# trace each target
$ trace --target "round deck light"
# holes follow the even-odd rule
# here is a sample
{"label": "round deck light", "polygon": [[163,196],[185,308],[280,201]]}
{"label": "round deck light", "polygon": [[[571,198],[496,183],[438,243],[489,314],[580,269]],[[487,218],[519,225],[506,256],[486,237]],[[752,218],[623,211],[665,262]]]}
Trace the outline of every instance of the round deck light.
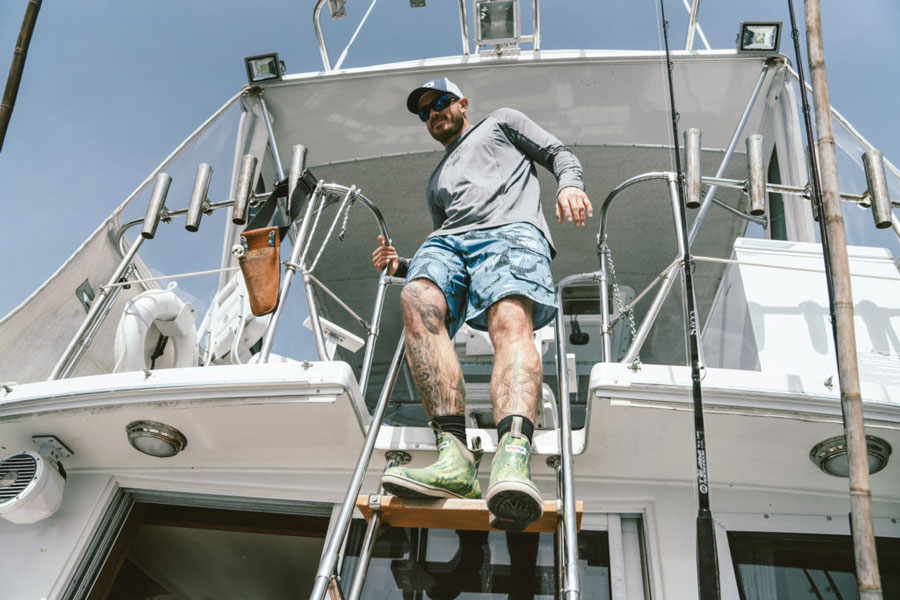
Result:
{"label": "round deck light", "polygon": [[174,456],[184,449],[187,443],[185,436],[175,428],[162,423],[146,420],[130,422],[126,427],[129,443],[137,450],[148,455],[161,458]]}
{"label": "round deck light", "polygon": [[[826,474],[839,477],[849,477],[849,459],[846,444],[845,437],[841,435],[827,439],[815,445],[810,452],[810,459]],[[892,450],[890,445],[884,440],[875,436],[866,435],[867,460],[870,473],[874,474],[884,468],[887,464]]]}

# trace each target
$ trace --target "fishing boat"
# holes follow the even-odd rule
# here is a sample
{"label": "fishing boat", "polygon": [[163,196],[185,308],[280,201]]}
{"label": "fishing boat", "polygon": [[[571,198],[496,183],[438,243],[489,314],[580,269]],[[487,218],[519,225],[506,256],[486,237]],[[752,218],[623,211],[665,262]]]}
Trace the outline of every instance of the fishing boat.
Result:
{"label": "fishing boat", "polygon": [[[671,50],[673,95],[668,94],[665,50],[541,49],[540,0],[533,0],[528,23],[518,0],[459,0],[459,55],[350,68],[331,62],[320,20],[326,0],[317,0],[312,17],[324,68],[312,73],[285,74],[277,54],[247,57],[248,81],[153,170],[47,281],[0,322],[0,594],[4,599],[483,598],[695,599],[705,578],[730,599],[856,598],[857,587],[850,527],[847,452],[822,250],[813,206],[797,66],[778,45],[778,23],[743,23],[739,48],[694,50],[699,8],[694,1],[684,48]],[[492,530],[480,503],[401,501],[381,493],[378,480],[386,464],[429,464],[436,446],[403,356],[399,294],[403,281],[372,269],[371,253],[381,234],[409,257],[432,229],[422,190],[444,153],[403,106],[408,92],[433,76],[448,76],[470,96],[475,119],[503,106],[520,110],[569,145],[580,158],[596,213],[588,228],[575,229],[552,219],[554,180],[539,168],[544,207],[558,249],[552,268],[562,309],[555,324],[534,333],[545,371],[531,472],[545,499],[545,519],[521,534]],[[856,339],[871,480],[871,513],[885,598],[900,598],[900,466],[890,453],[900,445],[900,172],[833,108],[854,300]],[[488,386],[494,351],[486,334],[464,327],[453,339],[466,379],[468,432],[490,455],[498,445]],[[240,266],[246,229],[266,209],[285,236],[265,247],[281,251],[277,309],[256,317]],[[705,447],[698,453],[692,355],[699,360]],[[708,497],[713,537],[697,541],[699,496]],[[682,277],[687,255],[693,262],[691,294]],[[331,16],[341,17],[343,0],[328,0]],[[672,104],[677,106],[679,137],[672,137]],[[685,169],[676,168],[675,147],[684,148]],[[677,188],[685,171],[687,213]]]}

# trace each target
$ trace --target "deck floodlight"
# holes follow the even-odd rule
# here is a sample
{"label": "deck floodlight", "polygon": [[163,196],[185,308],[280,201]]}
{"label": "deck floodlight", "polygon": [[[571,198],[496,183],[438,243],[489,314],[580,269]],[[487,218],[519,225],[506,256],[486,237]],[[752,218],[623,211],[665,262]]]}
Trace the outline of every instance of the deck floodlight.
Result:
{"label": "deck floodlight", "polygon": [[780,41],[781,22],[742,22],[740,28],[738,39],[737,49],[739,53],[749,53],[770,54],[777,53],[779,47]]}
{"label": "deck floodlight", "polygon": [[284,62],[280,60],[277,52],[266,54],[247,57],[244,58],[249,83],[254,84],[262,82],[281,79],[284,73]]}
{"label": "deck floodlight", "polygon": [[761,216],[765,214],[766,186],[763,152],[764,140],[763,135],[749,135],[746,141],[747,150],[748,172],[747,191],[750,205],[749,213],[754,216]]}
{"label": "deck floodlight", "polygon": [[172,179],[167,173],[158,173],[151,195],[151,197],[143,223],[141,234],[145,239],[152,239],[155,234],[165,202]]}
{"label": "deck floodlight", "polygon": [[521,38],[519,25],[520,13],[519,0],[475,0],[476,45],[481,46],[511,44],[518,44]]}
{"label": "deck floodlight", "polygon": [[878,150],[873,149],[863,154],[863,160],[867,183],[867,194],[870,199],[876,227],[880,229],[892,227],[892,209],[886,181],[884,162],[882,152]]}
{"label": "deck floodlight", "polygon": [[147,455],[162,458],[174,456],[184,449],[187,443],[185,436],[175,428],[162,423],[146,420],[130,422],[126,427],[126,431],[129,442],[135,449]]}
{"label": "deck floodlight", "polygon": [[247,213],[253,180],[256,170],[258,160],[253,154],[245,154],[242,159],[240,172],[232,213],[232,222],[237,225],[245,225],[247,218]]}
{"label": "deck floodlight", "polygon": [[701,133],[699,129],[695,128],[691,128],[684,131],[686,174],[686,208],[695,209],[701,205]]}
{"label": "deck floodlight", "polygon": [[[844,434],[824,440],[813,447],[810,452],[810,458],[824,473],[838,477],[848,477],[850,471],[846,440]],[[870,474],[877,473],[887,465],[892,449],[888,442],[876,436],[866,435],[867,459]]]}
{"label": "deck floodlight", "polygon": [[208,207],[207,195],[213,169],[208,163],[201,163],[198,167],[196,176],[189,203],[185,226],[186,230],[193,232],[197,231],[203,214]]}
{"label": "deck floodlight", "polygon": [[329,7],[331,14],[332,18],[341,18],[346,17],[345,6],[346,0],[328,0]]}

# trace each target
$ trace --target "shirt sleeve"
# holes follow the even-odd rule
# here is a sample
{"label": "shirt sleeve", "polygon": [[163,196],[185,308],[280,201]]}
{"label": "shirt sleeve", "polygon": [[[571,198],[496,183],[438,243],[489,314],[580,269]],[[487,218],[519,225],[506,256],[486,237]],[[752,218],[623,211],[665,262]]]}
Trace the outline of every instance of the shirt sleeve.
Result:
{"label": "shirt sleeve", "polygon": [[558,182],[557,195],[564,187],[576,187],[584,191],[583,173],[581,163],[572,151],[554,136],[538,125],[523,113],[513,109],[506,108],[495,111],[494,115],[507,138],[527,156],[553,173]]}

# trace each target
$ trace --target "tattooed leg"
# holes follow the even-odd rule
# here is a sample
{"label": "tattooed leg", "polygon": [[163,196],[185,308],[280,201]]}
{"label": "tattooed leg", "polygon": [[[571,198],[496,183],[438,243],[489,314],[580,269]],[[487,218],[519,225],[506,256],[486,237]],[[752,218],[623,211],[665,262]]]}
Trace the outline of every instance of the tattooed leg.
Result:
{"label": "tattooed leg", "polygon": [[401,297],[405,329],[406,355],[414,383],[421,397],[427,415],[430,420],[435,416],[460,415],[465,412],[465,394],[462,370],[444,323],[448,308],[442,291],[428,279],[415,279],[404,286]]}
{"label": "tattooed leg", "polygon": [[538,405],[543,376],[541,360],[532,340],[532,301],[522,296],[508,296],[488,308],[488,329],[495,351],[495,359],[491,382],[494,423],[498,423],[508,415],[526,415],[536,424]]}

